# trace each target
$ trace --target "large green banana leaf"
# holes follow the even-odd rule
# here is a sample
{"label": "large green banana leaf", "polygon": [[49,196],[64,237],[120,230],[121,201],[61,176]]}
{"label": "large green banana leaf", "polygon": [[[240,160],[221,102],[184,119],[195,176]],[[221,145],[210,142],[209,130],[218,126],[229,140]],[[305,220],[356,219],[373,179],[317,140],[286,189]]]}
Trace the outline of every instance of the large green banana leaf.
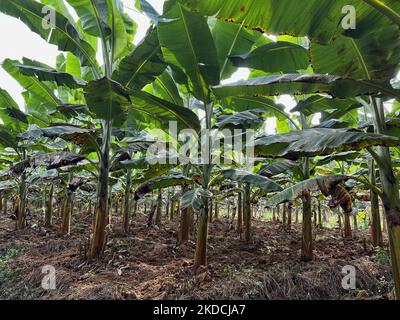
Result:
{"label": "large green banana leaf", "polygon": [[154,79],[164,71],[166,67],[166,65],[163,59],[160,45],[158,39],[156,28],[151,28],[148,32],[146,36],[138,46],[134,48],[129,55],[122,59],[112,77],[115,80],[132,91],[141,89],[146,85],[154,81]]}
{"label": "large green banana leaf", "polygon": [[324,186],[329,185],[334,185],[343,182],[352,178],[351,176],[341,175],[330,175],[328,176],[323,176],[311,179],[305,180],[286,189],[276,194],[267,201],[266,205],[271,206],[275,206],[281,203],[292,201],[299,197],[306,191],[317,191],[321,189],[321,185],[324,190]]}
{"label": "large green banana leaf", "polygon": [[272,162],[270,163],[262,166],[258,172],[258,174],[270,178],[279,174],[283,173],[287,173],[291,171],[296,171],[296,173],[300,173],[302,164],[298,162],[289,160],[283,160],[281,161]]}
{"label": "large green banana leaf", "polygon": [[[354,6],[357,14],[357,32],[362,33],[369,28],[373,28],[377,26],[381,26],[392,22],[389,18],[380,13],[368,5],[362,0],[247,0],[238,1],[237,0],[177,0],[186,6],[209,16],[216,16],[221,19],[225,19],[232,22],[243,23],[248,27],[272,34],[288,34],[296,36],[307,36],[311,39],[323,43],[328,43],[338,34],[343,33],[344,29],[341,25],[342,20],[345,15],[342,11],[343,7],[350,5]],[[385,4],[398,12],[399,6],[398,0],[386,0]]]}
{"label": "large green banana leaf", "polygon": [[169,158],[169,154],[160,153],[152,156],[147,156],[134,159],[121,161],[118,165],[122,168],[127,169],[141,169],[139,170],[151,169],[152,166],[156,167],[158,166],[162,167],[164,166],[168,166],[168,165],[160,163],[164,160]]}
{"label": "large green banana leaf", "polygon": [[326,120],[319,123],[318,125],[312,127],[315,128],[328,128],[332,129],[347,128],[351,127],[351,123],[349,121],[338,119],[329,119],[331,120]]}
{"label": "large green banana leaf", "polygon": [[110,39],[112,51],[112,60],[114,61],[123,56],[130,47],[135,31],[136,27],[134,23],[123,11],[123,3],[119,0],[67,0],[68,3],[74,8],[80,19],[83,30],[92,36],[99,37],[105,39]]}
{"label": "large green banana leaf", "polygon": [[183,100],[180,94],[176,84],[173,79],[170,73],[167,69],[161,75],[156,78],[152,84],[153,90],[154,95],[164,99],[176,105],[183,106],[184,104]]}
{"label": "large green banana leaf", "polygon": [[58,105],[62,103],[54,94],[50,87],[33,76],[27,76],[22,73],[19,68],[20,62],[14,60],[6,59],[3,63],[2,68],[7,72],[31,95],[35,96],[42,107],[48,110],[52,110]]}
{"label": "large green banana leaf", "polygon": [[328,164],[332,161],[350,161],[359,158],[360,154],[359,152],[353,151],[348,151],[344,152],[340,152],[325,156],[315,160],[316,165],[324,165]]}
{"label": "large green banana leaf", "polygon": [[146,14],[153,23],[157,24],[159,20],[159,15],[158,13],[148,1],[144,0],[135,0],[135,7],[139,10]]}
{"label": "large green banana leaf", "polygon": [[0,146],[12,148],[15,150],[19,149],[18,148],[18,142],[16,138],[16,136],[11,133],[10,134],[10,130],[7,125],[1,124],[0,125]]}
{"label": "large green banana leaf", "polygon": [[189,178],[182,175],[176,175],[172,176],[164,176],[148,181],[141,185],[136,188],[135,193],[135,200],[138,200],[147,194],[155,190],[161,189],[174,186],[183,185],[189,185],[193,183],[193,180]]}
{"label": "large green banana leaf", "polygon": [[305,116],[309,116],[319,112],[324,112],[330,115],[330,116],[325,117],[325,121],[334,118],[339,119],[341,116],[354,109],[362,107],[361,103],[354,98],[342,99],[333,99],[318,95],[314,95],[299,102],[296,107],[291,110],[291,112],[299,112],[305,115]]}
{"label": "large green banana leaf", "polygon": [[4,13],[19,19],[29,27],[34,32],[50,43],[56,45],[60,51],[69,51],[78,57],[83,65],[91,67],[93,72],[98,75],[99,74],[98,65],[95,58],[96,52],[89,43],[82,39],[82,37],[79,32],[69,20],[61,14],[56,12],[54,28],[44,28],[42,24],[46,14],[45,5],[33,0],[2,0],[0,3],[0,12]]}
{"label": "large green banana leaf", "polygon": [[245,111],[239,112],[232,115],[222,115],[218,117],[217,122],[214,126],[221,130],[226,128],[235,129],[258,129],[264,124],[266,116],[268,115],[268,111],[261,109],[253,109]]}
{"label": "large green banana leaf", "polygon": [[323,45],[312,43],[310,49],[311,62],[316,73],[326,73],[333,74],[347,78],[360,79],[391,79],[395,77],[397,73],[400,61],[400,33],[397,26],[393,25],[389,25],[376,29],[371,29],[364,33],[359,38],[353,38],[343,35],[337,36],[329,45]]}
{"label": "large green banana leaf", "polygon": [[26,129],[28,122],[27,115],[20,110],[18,105],[10,95],[7,91],[0,88],[0,118],[7,127],[11,129],[9,130],[15,132],[20,132]]}
{"label": "large green banana leaf", "polygon": [[293,43],[281,41],[283,42],[274,42],[263,45],[248,53],[244,51],[239,55],[231,55],[230,60],[236,67],[246,67],[259,70],[270,73],[281,72],[285,73],[296,72],[299,70],[307,69],[309,64],[308,51],[302,46]]}
{"label": "large green banana leaf", "polygon": [[94,137],[96,134],[95,130],[91,130],[70,125],[65,125],[61,126],[57,126],[42,128],[37,127],[29,130],[19,135],[19,139],[30,140],[35,140],[43,136],[43,137],[52,138],[50,139],[61,138],[72,142],[76,142],[77,144],[81,143],[85,140],[90,140],[90,137]]}
{"label": "large green banana leaf", "polygon": [[[29,130],[18,136],[20,139],[33,141],[37,141],[44,137],[52,139],[60,138],[64,140],[74,144],[80,147],[80,153],[87,154],[93,152],[98,151],[97,146],[102,142],[99,139],[99,135],[97,131],[78,127],[70,125],[56,125],[58,126],[47,127],[45,128],[33,127]],[[51,146],[50,150],[54,150],[54,146]]]}
{"label": "large green banana leaf", "polygon": [[79,60],[72,54],[68,52],[65,56],[62,52],[62,54],[58,55],[56,59],[56,68],[58,71],[65,72],[77,78],[81,78],[83,77],[82,73],[82,69]]}
{"label": "large green banana leaf", "polygon": [[189,88],[197,99],[209,102],[209,96],[208,87],[219,84],[220,80],[220,75],[217,51],[206,19],[200,14],[188,11],[179,4],[174,1],[170,1],[163,16],[163,20],[158,23],[158,34],[164,57],[166,62],[184,71],[188,78],[189,82]]}
{"label": "large green banana leaf", "polygon": [[104,36],[108,36],[111,32],[111,28],[108,24],[108,0],[66,0],[71,7],[75,10],[80,19],[82,26],[83,30],[89,34],[96,37],[102,37],[102,32],[104,32]]}
{"label": "large green banana leaf", "polygon": [[276,117],[279,125],[283,122],[287,120],[293,123],[296,128],[296,125],[290,115],[285,112],[285,106],[265,97],[238,96],[234,96],[225,98],[220,101],[221,106],[224,113],[249,111],[255,109],[261,109],[266,111],[265,117]]}
{"label": "large green banana leaf", "polygon": [[367,133],[353,129],[338,129],[317,128],[297,131],[284,134],[267,136],[255,139],[255,152],[256,156],[273,157],[271,158],[280,157],[294,160],[303,157],[310,157],[320,155],[327,155],[333,152],[355,151],[374,146],[395,146],[400,145],[400,139],[390,136],[371,133]]}
{"label": "large green banana leaf", "polygon": [[88,113],[88,109],[87,105],[81,104],[64,104],[57,106],[57,108],[53,111],[48,114],[52,115],[57,114],[61,114],[67,118],[69,119],[75,117],[79,116],[80,114],[85,115],[89,114]]}
{"label": "large green banana leaf", "polygon": [[243,96],[237,97],[233,96],[222,100],[220,102],[224,111],[229,111],[238,112],[247,111],[253,109],[263,109],[270,112],[272,116],[276,116],[280,114],[284,114],[285,113],[283,104],[277,104],[274,100],[263,97],[256,97],[248,96],[250,97]]}
{"label": "large green banana leaf", "polygon": [[157,128],[168,129],[170,121],[176,121],[177,123],[178,130],[183,129],[192,129],[197,132],[200,131],[200,122],[196,114],[189,109],[159,98],[146,92],[142,91],[136,93],[134,97],[132,97],[133,107],[129,113],[129,118],[140,126],[140,122],[141,122],[150,126],[153,121]]}
{"label": "large green banana leaf", "polygon": [[116,61],[126,55],[129,51],[132,46],[132,42],[136,31],[137,26],[134,22],[124,11],[123,3],[119,0],[107,0],[108,10],[107,22],[111,29],[111,35],[112,53],[112,62]]}
{"label": "large green banana leaf", "polygon": [[8,190],[14,188],[12,187],[17,187],[17,182],[14,180],[8,180],[4,181],[1,181],[0,184],[0,191]]}
{"label": "large green banana leaf", "polygon": [[228,58],[231,56],[238,55],[247,52],[252,48],[262,35],[259,32],[246,29],[243,24],[233,24],[226,21],[214,19],[212,22],[212,34],[218,54],[218,59],[220,67],[220,71],[221,79],[229,78],[237,69]]}
{"label": "large green banana leaf", "polygon": [[87,84],[85,81],[65,72],[61,72],[53,69],[48,69],[28,64],[28,60],[24,59],[24,64],[16,64],[15,66],[19,68],[21,74],[31,77],[36,77],[40,81],[47,81],[56,83],[59,86],[66,86],[73,89],[81,88]]}
{"label": "large green banana leaf", "polygon": [[248,183],[253,186],[260,187],[266,190],[273,191],[281,191],[282,189],[280,186],[271,180],[263,176],[242,170],[236,169],[225,169],[220,172],[225,178],[230,180],[244,183]]}
{"label": "large green banana leaf", "polygon": [[[385,134],[391,136],[397,137],[400,138],[400,118],[396,117],[389,117],[385,119]],[[374,132],[374,122],[372,121],[368,121],[366,122],[360,123],[358,127],[360,129],[367,129],[368,132]]]}
{"label": "large green banana leaf", "polygon": [[41,0],[39,1],[43,4],[51,7],[68,19],[69,22],[76,27],[77,27],[75,21],[75,20],[69,11],[64,1],[56,0]]}
{"label": "large green banana leaf", "polygon": [[42,154],[20,162],[13,166],[10,170],[14,173],[18,175],[22,174],[26,169],[31,168],[36,168],[41,166],[45,166],[49,170],[77,164],[85,159],[85,157],[71,152],[66,152],[54,152],[50,153]]}
{"label": "large green banana leaf", "polygon": [[128,107],[132,104],[128,94],[120,84],[112,80],[103,77],[102,79],[89,82],[85,89],[85,98],[90,111],[99,119],[111,120],[121,116],[128,110]]}
{"label": "large green banana leaf", "polygon": [[182,195],[180,203],[180,208],[183,209],[190,207],[191,207],[195,210],[198,211],[203,207],[203,203],[202,199],[207,198],[211,198],[212,194],[208,191],[202,188],[195,188],[193,189],[188,191],[184,194]]}
{"label": "large green banana leaf", "polygon": [[394,8],[390,6],[393,5],[386,4],[380,0],[362,0],[366,3],[367,3],[376,9],[389,18],[389,19],[400,27],[400,14],[394,10]]}
{"label": "large green banana leaf", "polygon": [[338,98],[344,98],[362,95],[372,95],[381,93],[394,97],[400,97],[400,90],[396,90],[392,88],[389,82],[383,81],[361,80],[347,79],[331,75],[305,74],[283,74],[251,79],[237,82],[232,84],[224,85],[220,85],[213,88],[213,92],[218,98],[222,98],[232,96],[274,96],[284,94],[294,94],[299,95],[313,93],[325,93]]}

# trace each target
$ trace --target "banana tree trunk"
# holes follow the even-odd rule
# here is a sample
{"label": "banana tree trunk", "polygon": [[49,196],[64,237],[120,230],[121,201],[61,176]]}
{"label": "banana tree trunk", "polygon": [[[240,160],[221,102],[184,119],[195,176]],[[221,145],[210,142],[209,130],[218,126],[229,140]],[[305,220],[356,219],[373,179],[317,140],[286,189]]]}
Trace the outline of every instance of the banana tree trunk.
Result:
{"label": "banana tree trunk", "polygon": [[168,200],[166,204],[166,208],[165,215],[166,218],[169,218],[170,212],[169,213],[170,208],[170,204],[169,200],[171,196],[169,192],[168,194],[168,198],[167,198]]}
{"label": "banana tree trunk", "polygon": [[175,205],[175,201],[172,200],[170,203],[169,218],[170,221],[173,221],[174,219],[174,213]]}
{"label": "banana tree trunk", "polygon": [[180,231],[179,236],[180,234],[180,242],[183,243],[188,241],[190,237],[190,233],[192,221],[192,208],[190,207],[186,207],[188,208],[181,209],[181,216]]}
{"label": "banana tree trunk", "polygon": [[207,265],[207,247],[208,225],[208,216],[209,212],[208,199],[203,197],[203,203],[204,203],[203,207],[200,212],[198,224],[197,236],[195,256],[194,266],[197,268],[203,265]]}
{"label": "banana tree trunk", "polygon": [[318,200],[318,227],[321,228],[323,227],[322,218],[321,200]]}
{"label": "banana tree trunk", "polygon": [[16,213],[17,217],[17,222],[16,226],[17,230],[23,229],[25,226],[26,203],[26,175],[24,172],[21,178],[19,189],[19,201],[18,208]]}
{"label": "banana tree trunk", "polygon": [[276,210],[276,221],[279,222],[280,222],[280,205],[277,205]]}
{"label": "banana tree trunk", "polygon": [[[191,217],[191,207],[187,207],[182,209],[181,210],[180,228],[179,237],[180,237],[179,242],[183,243],[189,240],[190,229]],[[183,185],[182,188],[182,194],[185,194],[189,189],[188,185]],[[173,211],[173,207],[171,207],[171,211]]]}
{"label": "banana tree trunk", "polygon": [[92,202],[93,201],[89,200],[87,212],[88,213],[86,214],[91,216],[92,214]]}
{"label": "banana tree trunk", "polygon": [[49,194],[46,207],[45,216],[45,227],[47,227],[51,226],[52,222],[53,210],[53,202],[54,186],[55,185],[51,184],[49,192]]}
{"label": "banana tree trunk", "polygon": [[[194,262],[194,267],[197,268],[203,265],[207,265],[207,249],[208,227],[209,203],[209,198],[203,195],[202,199],[202,208],[199,213],[197,234],[195,255]],[[203,189],[208,190],[213,166],[211,160],[211,143],[208,134],[206,137],[208,141],[202,147],[202,151],[204,151],[207,156],[206,163],[202,167],[202,185]],[[213,104],[208,104],[204,103],[205,115],[205,128],[210,130],[212,126]]]}
{"label": "banana tree trunk", "polygon": [[313,257],[312,231],[312,212],[311,195],[308,189],[303,192],[302,199],[303,218],[302,227],[302,236],[301,259],[303,261],[311,261]]}
{"label": "banana tree trunk", "polygon": [[6,215],[7,215],[8,205],[8,203],[7,194],[4,194],[3,203],[3,214]]}
{"label": "banana tree trunk", "polygon": [[352,232],[350,220],[350,215],[346,213],[344,213],[344,238],[347,239],[351,239],[352,237]]}
{"label": "banana tree trunk", "polygon": [[157,207],[156,212],[155,223],[157,226],[161,226],[162,207],[162,191],[163,190],[159,189],[159,192],[157,200]]}
{"label": "banana tree trunk", "polygon": [[250,184],[246,183],[245,187],[244,198],[244,227],[245,241],[246,243],[250,243],[251,239],[251,211]]}
{"label": "banana tree trunk", "polygon": [[[302,217],[302,236],[301,259],[303,261],[311,261],[313,258],[313,250],[312,227],[312,201],[311,194],[309,190],[304,190],[302,196]],[[308,180],[310,176],[309,159],[305,157],[303,165],[303,178]],[[307,119],[301,114],[302,125],[303,129],[308,127]]]}
{"label": "banana tree trunk", "polygon": [[108,225],[112,225],[113,217],[113,203],[116,203],[114,204],[115,206],[114,210],[116,214],[117,216],[118,214],[118,200],[116,197],[115,201],[113,201],[112,196],[112,187],[110,186],[108,190],[109,194],[108,195]]}
{"label": "banana tree trunk", "polygon": [[290,202],[287,207],[287,229],[289,230],[291,229],[292,221],[292,205]]}
{"label": "banana tree trunk", "polygon": [[61,230],[61,234],[63,235],[70,234],[70,224],[72,208],[72,193],[69,189],[67,192],[66,199],[64,203],[63,213]]}
{"label": "banana tree trunk", "polygon": [[94,231],[92,238],[90,250],[90,257],[95,258],[102,255],[105,244],[105,229],[107,224],[108,206],[108,192],[109,188],[108,184],[109,178],[110,156],[111,130],[111,122],[105,121],[103,125],[103,140],[99,173],[97,191],[96,216]]}
{"label": "banana tree trunk", "polygon": [[285,202],[283,205],[282,220],[282,224],[285,229],[287,225],[287,206]]}
{"label": "banana tree trunk", "polygon": [[313,210],[312,208],[313,216],[313,222],[314,228],[316,228],[318,224],[317,223],[317,211],[315,209],[315,205]]}
{"label": "banana tree trunk", "polygon": [[131,197],[130,193],[131,189],[131,171],[132,170],[128,169],[126,175],[125,195],[124,200],[124,209],[123,218],[124,232],[127,233],[129,232],[129,228],[130,214],[131,207],[130,203]]}
{"label": "banana tree trunk", "polygon": [[153,225],[154,216],[157,209],[157,201],[154,201],[153,199],[153,203],[151,207],[150,211],[148,215],[147,224],[149,226]]}
{"label": "banana tree trunk", "polygon": [[133,201],[133,208],[132,217],[136,217],[137,213],[138,205],[138,201],[134,200]]}
{"label": "banana tree trunk", "polygon": [[232,212],[232,216],[230,224],[231,228],[234,229],[234,227],[233,227],[236,217],[237,210],[235,206],[234,205]]}
{"label": "banana tree trunk", "polygon": [[381,165],[379,166],[381,183],[383,190],[383,195],[382,200],[388,228],[388,235],[390,246],[392,266],[392,270],[395,286],[396,298],[400,300],[400,208],[399,185],[397,180],[394,175],[390,156],[389,149],[382,146],[378,151],[382,161]]}
{"label": "banana tree trunk", "polygon": [[238,207],[238,213],[237,228],[237,232],[238,232],[240,236],[240,240],[242,238],[243,226],[243,205],[242,196],[242,192],[239,192],[238,195],[237,205]]}
{"label": "banana tree trunk", "polygon": [[[379,169],[382,188],[382,197],[383,209],[386,219],[388,231],[388,235],[390,247],[392,271],[395,287],[396,299],[400,299],[400,206],[399,185],[398,181],[393,172],[393,167],[389,147],[378,147],[377,155],[370,149]],[[385,114],[383,104],[380,99],[371,99],[371,105],[374,117],[374,124],[375,132],[384,134],[386,130],[385,119]]]}
{"label": "banana tree trunk", "polygon": [[209,214],[208,216],[210,224],[213,220],[213,206],[211,198],[209,201]]}
{"label": "banana tree trunk", "polygon": [[[371,215],[371,242],[374,247],[383,247],[383,242],[381,224],[381,220],[379,208],[379,201],[378,196],[375,191],[370,190]],[[369,160],[369,180],[372,185],[376,185],[375,164],[373,160]]]}

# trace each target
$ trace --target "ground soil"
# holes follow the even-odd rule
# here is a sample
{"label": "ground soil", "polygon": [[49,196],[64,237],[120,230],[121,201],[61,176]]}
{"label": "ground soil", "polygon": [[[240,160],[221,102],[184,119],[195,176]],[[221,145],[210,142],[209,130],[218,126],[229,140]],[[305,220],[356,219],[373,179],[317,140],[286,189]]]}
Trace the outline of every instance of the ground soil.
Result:
{"label": "ground soil", "polygon": [[[70,237],[58,234],[59,218],[55,219],[53,227],[47,229],[34,222],[38,218],[33,216],[26,230],[14,231],[15,221],[5,216],[0,216],[0,298],[5,299],[389,299],[392,286],[387,250],[372,250],[367,230],[357,231],[354,240],[343,240],[339,229],[315,229],[314,260],[307,263],[300,261],[301,224],[294,224],[291,230],[285,230],[279,222],[253,221],[253,236],[251,244],[246,244],[241,240],[228,219],[224,218],[211,222],[209,230],[208,267],[195,271],[193,267],[193,261],[195,245],[193,241],[178,246],[177,237],[178,221],[171,222],[164,219],[161,228],[146,225],[146,216],[139,214],[133,218],[128,235],[124,235],[120,228],[121,223],[119,217],[114,218],[114,226],[108,229],[108,241],[104,258],[97,261],[88,262],[84,253],[92,217],[83,213],[74,215]],[[44,276],[41,272],[43,265],[53,265],[56,271],[56,290],[46,291],[41,288],[41,281]],[[342,289],[342,267],[350,264],[356,268],[356,290],[346,290]]]}

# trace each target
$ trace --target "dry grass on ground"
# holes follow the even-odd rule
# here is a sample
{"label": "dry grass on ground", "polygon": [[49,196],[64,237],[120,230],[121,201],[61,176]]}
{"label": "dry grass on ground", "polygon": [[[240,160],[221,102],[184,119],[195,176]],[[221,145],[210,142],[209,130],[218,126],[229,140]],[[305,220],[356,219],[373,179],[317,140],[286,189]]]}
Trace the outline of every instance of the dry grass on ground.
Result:
{"label": "dry grass on ground", "polygon": [[[124,235],[116,226],[110,231],[104,260],[88,263],[84,258],[82,252],[88,234],[90,219],[89,215],[78,220],[75,214],[71,236],[59,236],[55,227],[48,230],[33,224],[25,230],[13,231],[14,221],[3,216],[0,220],[0,298],[5,299],[387,299],[392,285],[388,257],[385,250],[374,252],[368,243],[366,231],[358,231],[356,239],[344,241],[338,229],[318,229],[315,234],[315,260],[306,264],[299,259],[300,245],[300,225],[294,225],[291,231],[284,230],[279,223],[258,221],[253,221],[253,242],[248,246],[240,240],[226,218],[212,222],[209,230],[208,267],[195,272],[192,263],[195,245],[192,241],[183,245],[177,245],[177,222],[164,221],[161,228],[145,226],[145,216],[139,214],[131,226],[129,235]],[[45,292],[40,286],[43,275],[40,268],[45,265],[54,265],[57,273],[57,290]],[[341,272],[343,265],[354,265],[357,271],[357,290],[345,291],[341,285],[343,276]],[[114,225],[121,225],[117,218]]]}

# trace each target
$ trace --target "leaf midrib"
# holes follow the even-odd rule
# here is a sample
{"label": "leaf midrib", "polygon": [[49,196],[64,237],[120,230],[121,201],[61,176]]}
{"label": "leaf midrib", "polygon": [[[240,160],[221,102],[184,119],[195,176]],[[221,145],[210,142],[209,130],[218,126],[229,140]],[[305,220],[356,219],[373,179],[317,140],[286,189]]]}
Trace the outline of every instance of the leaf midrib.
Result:
{"label": "leaf midrib", "polygon": [[[182,22],[183,22],[185,33],[189,43],[190,49],[191,50],[194,57],[194,63],[197,73],[196,71],[196,75],[198,82],[201,88],[203,82],[201,80],[201,74],[198,63],[198,58],[196,54],[188,28],[186,20],[183,12],[182,7],[179,3],[178,5],[180,12]],[[205,100],[205,97],[203,97],[203,100]],[[202,92],[202,96],[204,93],[205,92]]]}
{"label": "leaf midrib", "polygon": [[126,85],[126,87],[129,87],[131,83],[139,72],[142,70],[147,63],[151,57],[153,57],[156,52],[160,49],[160,45],[158,45],[154,50],[150,52],[150,54],[146,56],[144,61],[142,61],[142,62],[132,76],[129,80]]}

